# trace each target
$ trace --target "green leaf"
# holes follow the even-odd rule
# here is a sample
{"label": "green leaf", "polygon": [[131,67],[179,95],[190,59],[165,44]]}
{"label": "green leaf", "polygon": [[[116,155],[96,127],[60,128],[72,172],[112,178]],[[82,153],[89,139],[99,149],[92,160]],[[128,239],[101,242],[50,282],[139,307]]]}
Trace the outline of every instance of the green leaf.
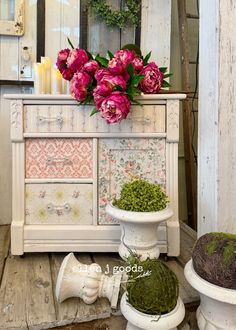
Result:
{"label": "green leaf", "polygon": [[127,71],[130,76],[131,80],[134,76],[134,68],[132,64],[133,63],[129,63],[127,67]]}
{"label": "green leaf", "polygon": [[167,67],[159,67],[159,69],[162,73],[166,73],[167,69]]}
{"label": "green leaf", "polygon": [[99,112],[99,111],[96,107],[94,108],[93,109],[91,113],[90,112],[90,117]]}
{"label": "green leaf", "polygon": [[108,62],[108,59],[105,58],[98,55],[97,55],[95,59],[99,64],[106,68],[107,68],[108,64],[109,60]]}
{"label": "green leaf", "polygon": [[142,107],[143,107],[143,104],[142,104],[138,101],[135,99],[132,100],[133,103],[138,105]]}
{"label": "green leaf", "polygon": [[126,49],[130,50],[134,50],[137,55],[142,56],[141,50],[140,50],[139,46],[138,46],[134,44],[128,44],[124,45],[121,49],[123,50]]}
{"label": "green leaf", "polygon": [[88,54],[89,59],[93,60],[93,56],[90,52],[86,50],[87,56]]}
{"label": "green leaf", "polygon": [[69,38],[68,36],[67,39],[67,40],[72,49],[74,49],[74,47],[70,39]]}
{"label": "green leaf", "polygon": [[137,76],[136,74],[132,80],[132,84],[137,85],[142,81],[145,76],[146,75],[137,74]]}
{"label": "green leaf", "polygon": [[144,66],[146,66],[147,65],[149,60],[151,56],[151,52],[152,54],[151,50],[145,57],[144,60]]}
{"label": "green leaf", "polygon": [[114,54],[108,50],[107,52],[109,56],[110,60],[114,58]]}
{"label": "green leaf", "polygon": [[171,77],[173,74],[171,73],[167,74],[165,74],[164,77],[165,78]]}
{"label": "green leaf", "polygon": [[167,81],[163,80],[162,86],[163,88],[170,87],[171,87],[171,83],[170,85]]}

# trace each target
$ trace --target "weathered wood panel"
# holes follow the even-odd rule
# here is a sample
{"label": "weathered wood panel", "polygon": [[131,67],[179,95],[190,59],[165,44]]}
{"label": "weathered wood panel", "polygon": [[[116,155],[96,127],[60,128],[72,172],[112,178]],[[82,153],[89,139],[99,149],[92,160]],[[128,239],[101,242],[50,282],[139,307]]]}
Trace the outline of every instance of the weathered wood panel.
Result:
{"label": "weathered wood panel", "polygon": [[141,48],[144,54],[152,50],[152,59],[160,66],[170,67],[170,47],[171,25],[171,0],[142,0],[142,11],[141,34]]}
{"label": "weathered wood panel", "polygon": [[[210,0],[208,1],[200,0],[200,73],[200,80],[199,138],[199,177],[198,184],[199,190],[198,194],[199,230],[198,232],[199,236],[207,232],[214,231],[224,231],[236,233],[236,223],[235,219],[236,209],[236,174],[235,170],[236,158],[236,151],[235,147],[236,135],[236,115],[235,111],[236,103],[236,96],[235,92],[236,82],[236,69],[235,65],[236,49],[236,37],[235,28],[236,2],[227,0],[225,1],[219,1]],[[210,14],[211,20],[208,19]]]}
{"label": "weathered wood panel", "polygon": [[69,37],[74,46],[77,46],[79,41],[80,25],[80,0],[60,1],[52,0],[46,1],[45,16],[46,14],[45,41],[45,55],[51,57],[54,64],[56,60],[57,53],[60,49],[69,47],[67,41],[67,37]]}

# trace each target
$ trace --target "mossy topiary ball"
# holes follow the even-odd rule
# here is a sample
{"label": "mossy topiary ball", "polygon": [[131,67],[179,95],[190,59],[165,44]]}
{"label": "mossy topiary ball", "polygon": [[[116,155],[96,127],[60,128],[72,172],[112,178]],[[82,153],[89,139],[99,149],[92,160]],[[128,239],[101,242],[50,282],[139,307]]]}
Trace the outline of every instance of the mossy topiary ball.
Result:
{"label": "mossy topiary ball", "polygon": [[[178,295],[179,294],[178,281],[176,275],[162,262],[158,259],[150,259],[143,261],[141,261],[135,258],[133,264],[137,264],[138,267],[142,266],[142,272],[130,272],[128,275],[129,280],[127,284],[128,302],[137,310],[146,314],[155,315],[160,315],[168,313],[174,309],[177,303]],[[140,277],[146,273],[150,275],[142,277]],[[151,272],[150,274],[146,272]]]}
{"label": "mossy topiary ball", "polygon": [[232,289],[236,289],[236,235],[232,234],[222,233],[208,233],[199,238],[194,248],[193,255],[192,253],[193,266],[197,274],[204,279],[209,282],[216,285],[226,288]]}
{"label": "mossy topiary ball", "polygon": [[121,191],[120,198],[113,201],[113,205],[121,209],[129,211],[140,212],[153,212],[162,210],[166,208],[168,201],[168,199],[166,195],[158,184],[150,183],[144,180],[138,179],[124,184]]}

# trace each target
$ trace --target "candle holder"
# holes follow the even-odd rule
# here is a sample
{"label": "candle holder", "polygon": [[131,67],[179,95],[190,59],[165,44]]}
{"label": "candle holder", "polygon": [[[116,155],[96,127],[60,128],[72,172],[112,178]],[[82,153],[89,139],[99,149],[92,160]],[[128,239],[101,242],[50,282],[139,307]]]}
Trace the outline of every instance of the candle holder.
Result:
{"label": "candle holder", "polygon": [[106,297],[110,302],[112,308],[116,308],[119,294],[120,285],[122,274],[116,274],[112,276],[108,276],[103,274],[100,266],[95,263],[88,265],[81,263],[76,259],[73,253],[71,253],[65,257],[61,265],[58,275],[56,286],[56,297],[58,302],[62,302],[67,299],[71,297],[79,297],[87,304],[91,304],[95,302],[98,297]]}

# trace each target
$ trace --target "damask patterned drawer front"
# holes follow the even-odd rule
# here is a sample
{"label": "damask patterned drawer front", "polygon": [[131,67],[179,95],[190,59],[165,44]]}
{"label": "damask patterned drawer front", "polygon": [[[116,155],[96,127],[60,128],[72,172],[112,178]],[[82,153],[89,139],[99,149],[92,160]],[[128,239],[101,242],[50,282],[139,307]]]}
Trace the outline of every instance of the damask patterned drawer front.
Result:
{"label": "damask patterned drawer front", "polygon": [[120,124],[108,125],[98,114],[90,117],[90,113],[93,108],[92,106],[77,106],[69,105],[65,106],[55,105],[45,105],[41,106],[29,105],[24,106],[24,132],[28,133],[47,132],[58,132],[71,133],[75,132],[98,133],[111,133],[115,132],[138,133],[145,133],[152,132],[161,133],[165,132],[165,113],[166,105],[158,105],[132,106],[132,109],[126,120],[122,121]]}
{"label": "damask patterned drawer front", "polygon": [[25,218],[26,224],[82,224],[80,225],[88,224],[92,224],[92,202],[93,198],[92,191],[92,184],[26,184],[26,197]]}
{"label": "damask patterned drawer front", "polygon": [[161,138],[157,139],[134,139],[114,139],[113,140],[103,139],[99,139],[99,224],[113,224],[114,222],[110,217],[106,215],[105,208],[107,203],[111,201],[114,196],[118,196],[120,192],[120,187],[134,176],[139,176],[152,182],[156,182],[165,188],[166,182],[166,140]]}
{"label": "damask patterned drawer front", "polygon": [[92,178],[92,139],[75,139],[71,138],[61,139],[37,139],[27,139],[25,144],[26,152],[26,178]]}

